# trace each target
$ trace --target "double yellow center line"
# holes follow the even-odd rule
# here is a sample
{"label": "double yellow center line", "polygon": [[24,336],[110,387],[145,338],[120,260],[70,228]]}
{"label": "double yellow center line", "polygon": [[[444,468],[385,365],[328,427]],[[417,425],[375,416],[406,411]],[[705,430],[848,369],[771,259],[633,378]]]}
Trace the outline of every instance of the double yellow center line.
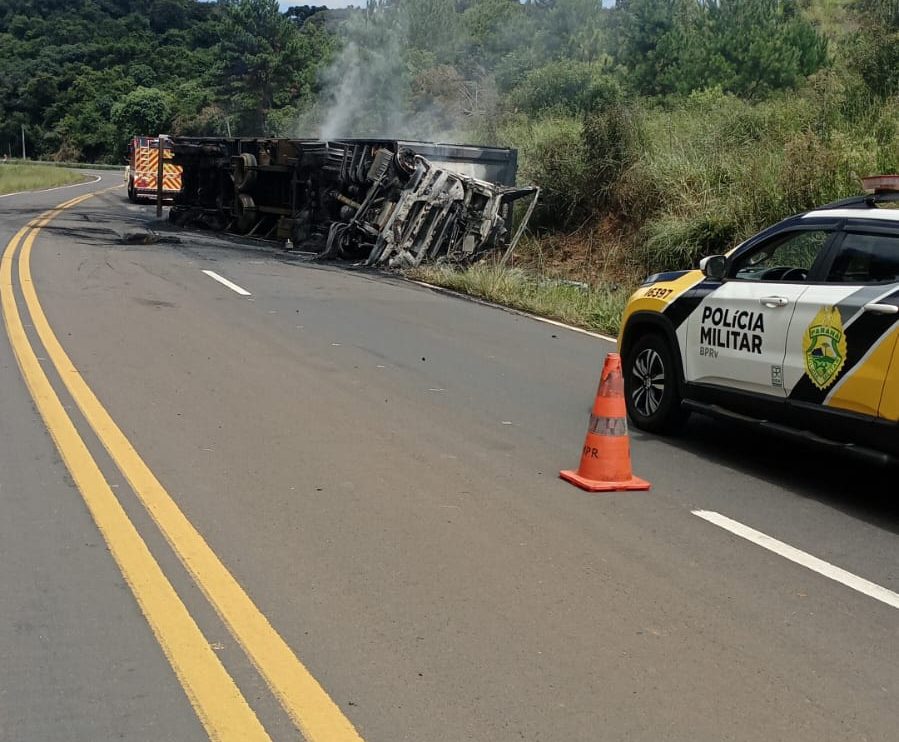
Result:
{"label": "double yellow center line", "polygon": [[182,563],[308,742],[363,742],[353,726],[283,640],[179,508],[90,389],[62,347],[47,320],[33,286],[30,269],[31,250],[41,229],[63,210],[74,207],[95,194],[87,194],[65,202],[20,230],[8,243],[0,261],[0,304],[10,342],[31,395],[62,457],[136,599],[211,739],[226,741],[270,740],[269,736],[201,632],[115,496],[48,379],[25,332],[14,293],[12,276],[14,259],[21,244],[18,266],[19,284],[35,330],[59,376],[85,418]]}

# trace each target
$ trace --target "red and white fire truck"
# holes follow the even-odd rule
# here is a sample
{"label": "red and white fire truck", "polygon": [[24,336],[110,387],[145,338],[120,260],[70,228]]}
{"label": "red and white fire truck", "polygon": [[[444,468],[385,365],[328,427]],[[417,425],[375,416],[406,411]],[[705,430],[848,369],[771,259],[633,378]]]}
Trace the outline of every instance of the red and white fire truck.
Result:
{"label": "red and white fire truck", "polygon": [[[128,146],[128,163],[125,173],[128,197],[131,202],[137,202],[140,198],[157,198],[157,186],[159,146],[159,137],[134,136]],[[173,158],[171,142],[164,138],[163,153],[163,168],[162,191],[164,200],[170,200],[182,189],[182,168],[169,161]]]}

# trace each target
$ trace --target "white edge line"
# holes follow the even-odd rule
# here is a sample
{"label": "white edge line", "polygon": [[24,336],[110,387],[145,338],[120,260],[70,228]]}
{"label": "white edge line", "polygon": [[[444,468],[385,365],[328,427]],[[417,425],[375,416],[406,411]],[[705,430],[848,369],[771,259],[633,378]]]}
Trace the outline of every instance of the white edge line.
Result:
{"label": "white edge line", "polygon": [[693,514],[738,536],[841,584],[884,603],[894,608],[899,608],[899,594],[856,575],[729,518],[714,511],[694,510]]}
{"label": "white edge line", "polygon": [[425,287],[435,291],[478,304],[498,309],[581,334],[617,344],[617,338],[594,332],[522,310],[502,305],[468,294],[425,282],[412,279],[405,279],[410,283]]}
{"label": "white edge line", "polygon": [[90,180],[79,183],[39,190],[30,190],[0,195],[0,198],[3,198],[20,195],[38,193],[44,193],[69,188],[95,184],[102,180],[102,176],[98,175],[95,180],[90,181]]}
{"label": "white edge line", "polygon": [[251,296],[251,293],[238,285],[210,270],[202,270],[202,272],[211,278],[242,296]]}

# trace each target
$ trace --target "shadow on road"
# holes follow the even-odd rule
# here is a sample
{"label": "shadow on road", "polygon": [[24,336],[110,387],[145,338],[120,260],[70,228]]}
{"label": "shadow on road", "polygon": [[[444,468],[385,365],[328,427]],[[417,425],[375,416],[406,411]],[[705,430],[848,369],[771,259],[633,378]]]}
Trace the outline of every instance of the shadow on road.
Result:
{"label": "shadow on road", "polygon": [[831,452],[812,445],[783,439],[769,433],[700,416],[694,414],[680,437],[663,439],[669,444],[722,466],[759,478],[802,497],[812,499],[894,533],[899,533],[899,496],[897,489],[899,466],[886,467],[870,464],[848,455]]}

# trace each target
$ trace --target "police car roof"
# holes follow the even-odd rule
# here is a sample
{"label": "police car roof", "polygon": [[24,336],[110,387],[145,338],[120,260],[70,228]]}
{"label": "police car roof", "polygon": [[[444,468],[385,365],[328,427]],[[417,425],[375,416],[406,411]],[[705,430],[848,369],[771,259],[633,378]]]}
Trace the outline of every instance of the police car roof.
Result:
{"label": "police car roof", "polygon": [[867,219],[894,222],[899,222],[899,209],[888,209],[873,207],[864,209],[854,208],[824,208],[811,211],[801,215],[801,219],[810,218]]}

